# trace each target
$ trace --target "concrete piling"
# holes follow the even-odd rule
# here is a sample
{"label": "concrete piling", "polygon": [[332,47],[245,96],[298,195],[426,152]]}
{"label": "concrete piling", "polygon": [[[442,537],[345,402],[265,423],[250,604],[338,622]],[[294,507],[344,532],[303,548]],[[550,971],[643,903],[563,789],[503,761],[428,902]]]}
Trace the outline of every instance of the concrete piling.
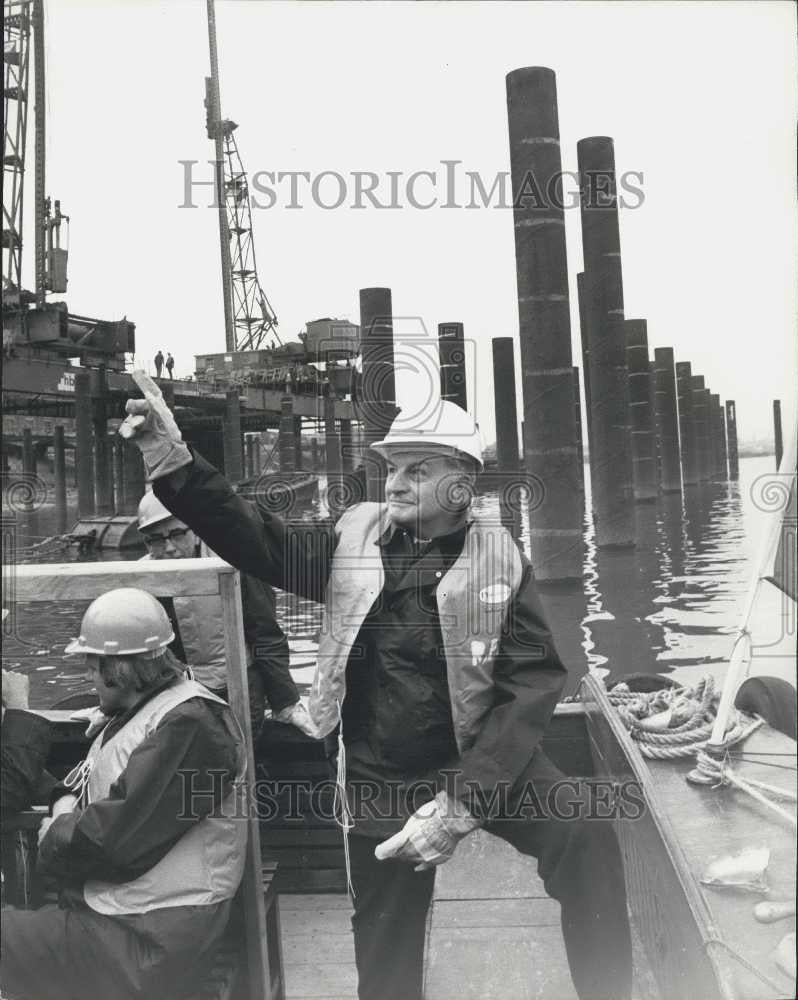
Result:
{"label": "concrete piling", "polygon": [[520,487],[519,464],[519,448],[517,418],[515,370],[513,341],[511,337],[498,337],[492,339],[495,423],[496,427],[496,457],[497,471],[501,474],[499,484],[500,519],[502,524],[516,536],[520,535],[520,507],[518,491]]}
{"label": "concrete piling", "polygon": [[56,425],[53,430],[53,455],[54,493],[56,516],[56,531],[60,534],[64,534],[67,529],[67,501],[64,426]]}
{"label": "concrete piling", "polygon": [[450,401],[467,411],[467,395],[464,338],[464,325],[458,322],[438,324],[438,348],[439,354],[441,399]]}
{"label": "concrete piling", "polygon": [[654,350],[654,376],[655,422],[658,442],[660,487],[664,493],[681,492],[680,446],[679,441],[679,417],[677,407],[677,385],[676,381],[673,348],[663,347]]}
{"label": "concrete piling", "polygon": [[74,384],[75,406],[75,433],[76,439],[75,458],[78,492],[78,519],[92,517],[96,513],[94,486],[95,482],[94,461],[93,419],[90,376],[89,371],[79,371],[75,373]]}
{"label": "concrete piling", "polygon": [[631,446],[634,499],[639,502],[655,501],[658,493],[658,483],[655,444],[654,419],[651,404],[651,375],[649,363],[646,320],[634,320],[624,321],[629,392],[629,419]]}
{"label": "concrete piling", "polygon": [[578,307],[582,353],[582,378],[584,387],[585,405],[585,422],[587,430],[588,449],[591,456],[593,451],[592,446],[591,401],[590,372],[590,337],[589,324],[590,316],[586,281],[584,272],[577,273]]}
{"label": "concrete piling", "polygon": [[532,561],[539,582],[582,581],[582,502],[574,403],[567,261],[561,176],[562,172],[555,75],[551,68],[531,67],[514,70],[506,76],[520,336],[525,425],[524,450],[526,470],[536,478],[545,492],[542,501],[531,514],[530,533]]}
{"label": "concrete piling", "polygon": [[229,389],[226,393],[226,401],[222,424],[224,467],[226,478],[233,483],[240,482],[243,477],[243,442],[241,428],[240,398],[237,389]]}
{"label": "concrete piling", "polygon": [[685,486],[692,486],[698,484],[697,445],[697,433],[693,405],[691,363],[687,362],[678,362],[675,366],[676,374],[681,462],[683,482]]}
{"label": "concrete piling", "polygon": [[573,366],[573,386],[575,409],[574,417],[576,426],[577,436],[577,448],[580,477],[583,493],[584,491],[584,453],[582,429],[582,412],[581,399],[580,370],[578,366]]}
{"label": "concrete piling", "polygon": [[707,483],[711,477],[711,454],[709,430],[709,390],[704,389],[704,376],[691,375],[691,388],[696,445],[696,470],[698,483]]}
{"label": "concrete piling", "polygon": [[775,445],[776,469],[780,467],[783,454],[783,436],[782,425],[781,404],[779,399],[773,401],[774,444]]}
{"label": "concrete piling", "polygon": [[729,477],[731,481],[739,481],[739,466],[736,413],[736,404],[734,400],[727,400],[725,404],[726,414],[726,426],[728,450],[729,472]]}
{"label": "concrete piling", "polygon": [[[599,547],[633,545],[635,538],[633,469],[630,434],[629,382],[627,369],[622,274],[615,177],[614,145],[612,138],[597,136],[580,140],[577,145],[579,171],[584,267],[582,311],[585,315],[589,346],[591,413],[591,481],[596,530],[596,542]],[[648,500],[650,487],[647,476],[639,491]],[[642,470],[653,464],[644,447]],[[645,404],[641,396],[641,412]]]}
{"label": "concrete piling", "polygon": [[[362,359],[361,405],[366,448],[385,437],[396,413],[395,398],[393,326],[391,289],[375,287],[360,290],[361,355]],[[376,502],[384,502],[385,462],[373,451],[366,463],[366,500]]]}

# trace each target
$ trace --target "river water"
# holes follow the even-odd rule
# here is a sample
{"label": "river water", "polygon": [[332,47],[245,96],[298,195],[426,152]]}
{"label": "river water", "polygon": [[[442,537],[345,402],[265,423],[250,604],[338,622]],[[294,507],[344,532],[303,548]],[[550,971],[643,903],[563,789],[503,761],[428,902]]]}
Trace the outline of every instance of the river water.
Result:
{"label": "river water", "polygon": [[[660,672],[693,677],[696,668],[709,671],[726,660],[767,515],[762,488],[772,477],[774,462],[772,456],[740,459],[740,482],[689,489],[686,493],[661,497],[655,504],[638,504],[636,548],[622,551],[596,550],[591,515],[585,516],[585,587],[577,589],[541,588],[541,596],[560,654],[570,670],[569,694],[587,670],[618,673]],[[54,510],[45,506],[32,513],[3,510],[4,594],[13,611],[4,624],[3,667],[26,673],[30,679],[30,705],[51,708],[66,696],[88,691],[80,659],[65,658],[62,649],[77,632],[85,604],[42,601],[27,605],[13,604],[13,565],[18,562],[59,562],[78,557],[58,543],[47,540],[55,530]],[[310,684],[320,621],[320,606],[294,596],[278,593],[278,620],[289,638],[292,671],[301,689]],[[494,514],[498,509],[498,496],[486,493],[475,501],[478,510]],[[310,519],[325,514],[322,502],[316,501],[302,513]],[[785,628],[775,611],[768,627],[775,633]],[[528,518],[524,515],[521,531],[528,555]],[[75,508],[70,509],[70,524],[74,523]]]}

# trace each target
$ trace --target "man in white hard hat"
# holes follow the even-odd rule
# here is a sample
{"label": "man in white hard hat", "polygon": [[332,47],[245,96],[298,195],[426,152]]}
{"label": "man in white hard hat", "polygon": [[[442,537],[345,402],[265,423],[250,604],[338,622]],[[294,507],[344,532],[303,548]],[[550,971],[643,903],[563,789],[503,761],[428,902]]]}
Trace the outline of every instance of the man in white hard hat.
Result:
{"label": "man in white hard hat", "polygon": [[[272,588],[257,578],[242,575],[243,623],[248,655],[248,684],[253,741],[256,741],[264,720],[264,702],[268,701],[274,720],[293,725],[314,739],[318,733],[300,699],[298,689],[290,674],[288,641],[276,621],[275,596]],[[221,604],[218,597],[173,597],[173,602],[183,656],[198,681],[223,698],[227,698],[224,629]],[[148,548],[147,558],[156,560],[190,558],[213,555],[190,528],[171,514],[152,491],[146,491],[139,505],[137,526]]]}
{"label": "man in white hard hat", "polygon": [[242,734],[227,704],[185,674],[184,668],[167,648],[174,636],[166,611],[152,595],[137,588],[119,588],[96,598],[83,617],[80,634],[66,651],[85,656],[88,678],[95,684],[103,717],[94,725],[98,731],[87,756],[53,792],[51,816],[42,823],[38,866],[61,886],[60,904],[31,911],[4,911],[2,923],[2,994],[16,1000],[98,997],[108,1000],[136,1000],[187,995],[207,974],[242,875],[248,824],[240,820],[246,761]]}
{"label": "man in white hard hat", "polygon": [[460,839],[479,825],[536,858],[547,892],[561,903],[562,926],[574,984],[581,1000],[626,1000],[631,991],[631,947],[621,855],[610,822],[594,822],[586,789],[567,781],[568,803],[558,801],[563,777],[538,747],[566,679],[537,595],[531,566],[502,526],[473,516],[470,500],[483,452],[474,419],[449,401],[428,409],[418,421],[397,417],[386,438],[372,447],[388,462],[384,503],[358,503],[334,524],[292,524],[246,507],[218,472],[184,445],[168,410],[131,399],[126,432],[138,440],[154,490],[167,507],[202,536],[223,558],[279,587],[325,603],[325,612],[309,712],[324,734],[338,728],[346,751],[346,787],[355,828],[349,840],[354,901],[353,925],[360,1000],[421,1000],[425,924],[433,889],[435,866],[451,857]]}

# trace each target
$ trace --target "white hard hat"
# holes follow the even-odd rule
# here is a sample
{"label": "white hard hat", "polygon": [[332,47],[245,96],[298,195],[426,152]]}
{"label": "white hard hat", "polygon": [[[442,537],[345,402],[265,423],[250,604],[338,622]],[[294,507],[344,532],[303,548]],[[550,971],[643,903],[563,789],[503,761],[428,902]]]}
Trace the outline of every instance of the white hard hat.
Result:
{"label": "white hard hat", "polygon": [[151,490],[147,490],[141,500],[138,509],[138,528],[143,529],[156,524],[173,516],[171,512],[164,506]]}
{"label": "white hard hat", "polygon": [[483,445],[479,430],[472,416],[453,402],[441,401],[439,405],[424,413],[416,423],[402,417],[401,411],[394,421],[386,437],[371,446],[386,459],[392,450],[428,450],[432,453],[458,454],[473,459],[481,470],[483,466]]}
{"label": "white hard hat", "polygon": [[135,588],[117,588],[109,591],[94,600],[85,613],[81,623],[80,636],[67,645],[64,651],[68,654],[84,653],[105,656],[119,656],[139,654],[149,654],[154,657],[174,640],[174,632],[165,610],[158,600],[148,592]]}

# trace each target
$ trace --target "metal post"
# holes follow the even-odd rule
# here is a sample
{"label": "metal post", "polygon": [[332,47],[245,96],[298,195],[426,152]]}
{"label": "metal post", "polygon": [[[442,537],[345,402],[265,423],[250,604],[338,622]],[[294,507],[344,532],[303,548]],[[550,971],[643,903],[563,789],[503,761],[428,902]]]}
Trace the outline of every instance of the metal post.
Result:
{"label": "metal post", "polygon": [[124,513],[125,502],[124,489],[124,441],[120,437],[115,436],[112,443],[115,487],[115,510],[117,515]]}
{"label": "metal post", "polygon": [[441,399],[450,401],[467,411],[467,395],[464,340],[464,325],[458,322],[438,324],[438,348],[439,354]]}
{"label": "metal post", "polygon": [[[555,75],[550,68],[533,67],[514,70],[506,78],[509,130],[524,410],[526,429],[524,452],[527,471],[536,477],[545,492],[542,501],[531,514],[530,536],[533,567],[538,581],[582,581],[582,505],[573,383],[569,298],[561,176],[562,172]],[[528,189],[532,177],[540,191]]]}
{"label": "metal post", "polygon": [[59,534],[64,534],[67,529],[67,504],[65,450],[64,429],[62,425],[55,425],[53,433],[53,451],[54,491],[56,514],[56,529]]}
{"label": "metal post", "polygon": [[659,444],[660,465],[659,469],[660,485],[664,493],[681,492],[681,482],[679,436],[679,418],[677,408],[677,390],[673,349],[668,347],[654,349],[654,381],[657,435]]}
{"label": "metal post", "polygon": [[293,409],[293,397],[289,395],[284,395],[281,400],[281,410],[278,445],[280,468],[281,473],[293,473],[295,469],[295,429]]}
{"label": "metal post", "polygon": [[127,515],[133,515],[137,514],[139,504],[145,492],[145,471],[142,457],[138,447],[129,442],[119,439],[122,446],[122,459],[124,468],[123,475],[124,485],[123,489],[122,512]]}
{"label": "metal post", "polygon": [[624,324],[626,343],[626,361],[628,373],[629,397],[629,411],[634,498],[638,501],[650,502],[656,500],[658,493],[658,484],[654,424],[654,415],[652,411],[651,374],[648,352],[647,325],[646,320],[626,320]]}
{"label": "metal post", "polygon": [[296,471],[301,471],[303,468],[302,443],[302,419],[301,415],[294,415],[293,420],[294,463],[294,467]]}
{"label": "metal post", "polygon": [[689,362],[680,362],[675,364],[678,401],[679,433],[682,471],[684,486],[692,486],[698,483],[698,469],[697,436],[693,405],[691,365]]}
{"label": "metal post", "polygon": [[35,126],[34,221],[35,289],[36,305],[40,308],[46,304],[46,259],[45,228],[46,168],[46,78],[43,0],[33,0],[32,11],[32,19],[34,54],[34,77],[35,99],[34,106]]}
{"label": "metal post", "polygon": [[737,431],[736,410],[736,404],[734,400],[727,400],[725,404],[726,414],[726,425],[728,446],[729,476],[730,480],[735,481],[739,480],[739,465]]}
{"label": "metal post", "polygon": [[224,467],[226,478],[233,483],[239,482],[243,477],[243,445],[241,427],[240,399],[237,389],[230,389],[225,393],[226,401],[223,424]]}
{"label": "metal post", "polygon": [[[362,368],[362,384],[361,403],[366,447],[386,436],[396,412],[395,397],[393,325],[391,292],[389,288],[368,288],[359,290]],[[366,466],[366,498],[370,501],[382,502],[384,498],[385,462],[371,451]]]}
{"label": "metal post", "polygon": [[75,457],[78,485],[78,519],[94,516],[96,510],[94,488],[94,459],[93,420],[90,375],[88,371],[75,372],[74,386],[75,404],[75,436],[76,440]]}
{"label": "metal post", "polygon": [[[596,525],[596,542],[599,547],[635,545],[634,496],[630,434],[629,379],[627,374],[622,275],[617,207],[613,139],[599,136],[580,140],[577,145],[579,173],[584,266],[583,295],[589,344],[591,410],[591,473],[592,501]],[[647,487],[640,490],[649,499]],[[650,451],[643,458],[649,461]]]}
{"label": "metal post", "polygon": [[336,429],[335,406],[335,395],[329,395],[324,398],[325,438],[327,493],[327,504],[331,516],[336,517],[343,510],[343,499],[341,495],[342,471],[340,438]]}
{"label": "metal post", "polygon": [[352,428],[352,423],[351,419],[342,418],[339,422],[342,468],[343,473],[349,473],[353,471],[354,465],[354,452]]}
{"label": "metal post", "polygon": [[774,439],[776,462],[776,469],[780,467],[783,454],[783,439],[782,424],[781,405],[780,400],[773,400]]}
{"label": "metal post", "polygon": [[114,510],[109,481],[109,465],[106,406],[107,394],[107,373],[105,367],[101,365],[96,374],[96,393],[92,401],[93,423],[95,454],[96,500],[96,511],[99,516],[113,516]]}

